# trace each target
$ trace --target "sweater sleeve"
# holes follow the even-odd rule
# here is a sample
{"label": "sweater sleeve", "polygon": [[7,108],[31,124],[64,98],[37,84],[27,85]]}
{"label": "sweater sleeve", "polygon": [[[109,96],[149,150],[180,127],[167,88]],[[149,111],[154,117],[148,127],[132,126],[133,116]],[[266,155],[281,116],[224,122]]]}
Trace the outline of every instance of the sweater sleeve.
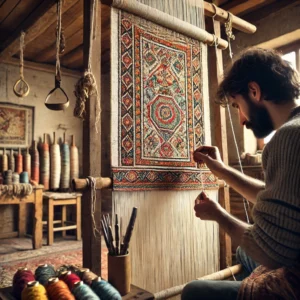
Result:
{"label": "sweater sleeve", "polygon": [[[278,130],[268,146],[268,156],[265,164],[266,188],[258,194],[257,201],[252,212],[254,223],[244,235],[243,240],[249,240],[249,237],[257,247],[258,251],[263,251],[270,259],[283,266],[292,266],[299,260],[300,248],[300,119],[298,118],[294,121],[290,121]],[[250,256],[257,256],[253,247],[247,251]],[[243,246],[247,249],[247,244]]]}

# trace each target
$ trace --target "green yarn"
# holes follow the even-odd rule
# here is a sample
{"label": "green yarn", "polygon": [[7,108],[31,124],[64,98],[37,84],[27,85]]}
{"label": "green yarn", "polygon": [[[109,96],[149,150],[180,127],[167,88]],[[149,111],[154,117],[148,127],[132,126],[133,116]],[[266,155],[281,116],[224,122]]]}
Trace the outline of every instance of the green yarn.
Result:
{"label": "green yarn", "polygon": [[72,292],[77,300],[100,300],[100,298],[94,293],[90,287],[82,282],[78,285],[73,288]]}
{"label": "green yarn", "polygon": [[48,265],[46,264],[38,267],[35,271],[35,276],[36,280],[40,282],[43,285],[47,284],[50,277],[56,277],[56,273],[54,268],[52,265]]}

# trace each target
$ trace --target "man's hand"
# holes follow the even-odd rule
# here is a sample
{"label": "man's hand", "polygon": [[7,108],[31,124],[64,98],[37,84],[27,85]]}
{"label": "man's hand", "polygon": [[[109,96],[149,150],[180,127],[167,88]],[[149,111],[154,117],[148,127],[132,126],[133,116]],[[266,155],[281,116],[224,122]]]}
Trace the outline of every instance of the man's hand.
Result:
{"label": "man's hand", "polygon": [[194,151],[193,156],[195,162],[200,163],[205,163],[212,173],[218,177],[222,178],[222,173],[226,166],[223,162],[220,155],[218,148],[213,146],[201,146]]}
{"label": "man's hand", "polygon": [[200,218],[202,220],[206,220],[217,221],[220,214],[223,208],[216,202],[208,198],[206,194],[203,192],[201,192],[195,201],[195,205],[194,208],[196,217]]}

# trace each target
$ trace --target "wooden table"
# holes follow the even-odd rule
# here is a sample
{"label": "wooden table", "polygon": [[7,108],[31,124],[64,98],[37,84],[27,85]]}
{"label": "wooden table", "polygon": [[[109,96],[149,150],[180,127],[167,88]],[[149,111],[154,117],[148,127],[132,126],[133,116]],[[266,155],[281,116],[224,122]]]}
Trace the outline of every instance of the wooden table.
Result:
{"label": "wooden table", "polygon": [[[18,237],[24,237],[26,233],[26,203],[33,203],[34,205],[33,233],[32,237],[33,249],[37,249],[42,247],[42,228],[43,196],[43,186],[36,186],[30,195],[24,197],[18,196],[8,196],[7,194],[0,196],[0,205],[8,205],[13,204],[19,206],[18,233]],[[7,233],[4,237],[8,237]]]}
{"label": "wooden table", "polygon": [[[125,296],[122,297],[122,299],[127,300],[135,299],[144,300],[150,300],[154,299],[154,295],[148,292],[133,285],[131,285],[131,292]],[[17,299],[12,296],[12,289],[11,287],[7,287],[7,288],[0,289],[0,300],[15,300]]]}

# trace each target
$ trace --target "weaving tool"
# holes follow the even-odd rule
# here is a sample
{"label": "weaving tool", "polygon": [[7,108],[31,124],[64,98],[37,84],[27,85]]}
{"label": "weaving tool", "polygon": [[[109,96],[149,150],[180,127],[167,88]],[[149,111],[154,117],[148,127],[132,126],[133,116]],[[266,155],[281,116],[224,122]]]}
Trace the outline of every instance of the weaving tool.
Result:
{"label": "weaving tool", "polygon": [[[56,50],[56,67],[55,82],[55,86],[48,94],[45,101],[45,105],[48,109],[58,111],[68,108],[69,104],[69,99],[66,93],[61,87],[61,78],[60,61],[59,52],[60,54],[61,40],[61,21],[62,7],[61,9],[62,4],[61,0],[57,0],[57,29]],[[65,102],[55,103],[48,103],[49,99],[57,92],[61,92],[64,98],[65,98]]]}
{"label": "weaving tool", "polygon": [[17,80],[13,88],[13,90],[16,96],[21,98],[25,97],[29,94],[30,88],[27,82],[25,81],[24,76],[23,69],[24,71],[24,61],[23,56],[24,46],[25,32],[22,31],[20,37],[20,79]]}

